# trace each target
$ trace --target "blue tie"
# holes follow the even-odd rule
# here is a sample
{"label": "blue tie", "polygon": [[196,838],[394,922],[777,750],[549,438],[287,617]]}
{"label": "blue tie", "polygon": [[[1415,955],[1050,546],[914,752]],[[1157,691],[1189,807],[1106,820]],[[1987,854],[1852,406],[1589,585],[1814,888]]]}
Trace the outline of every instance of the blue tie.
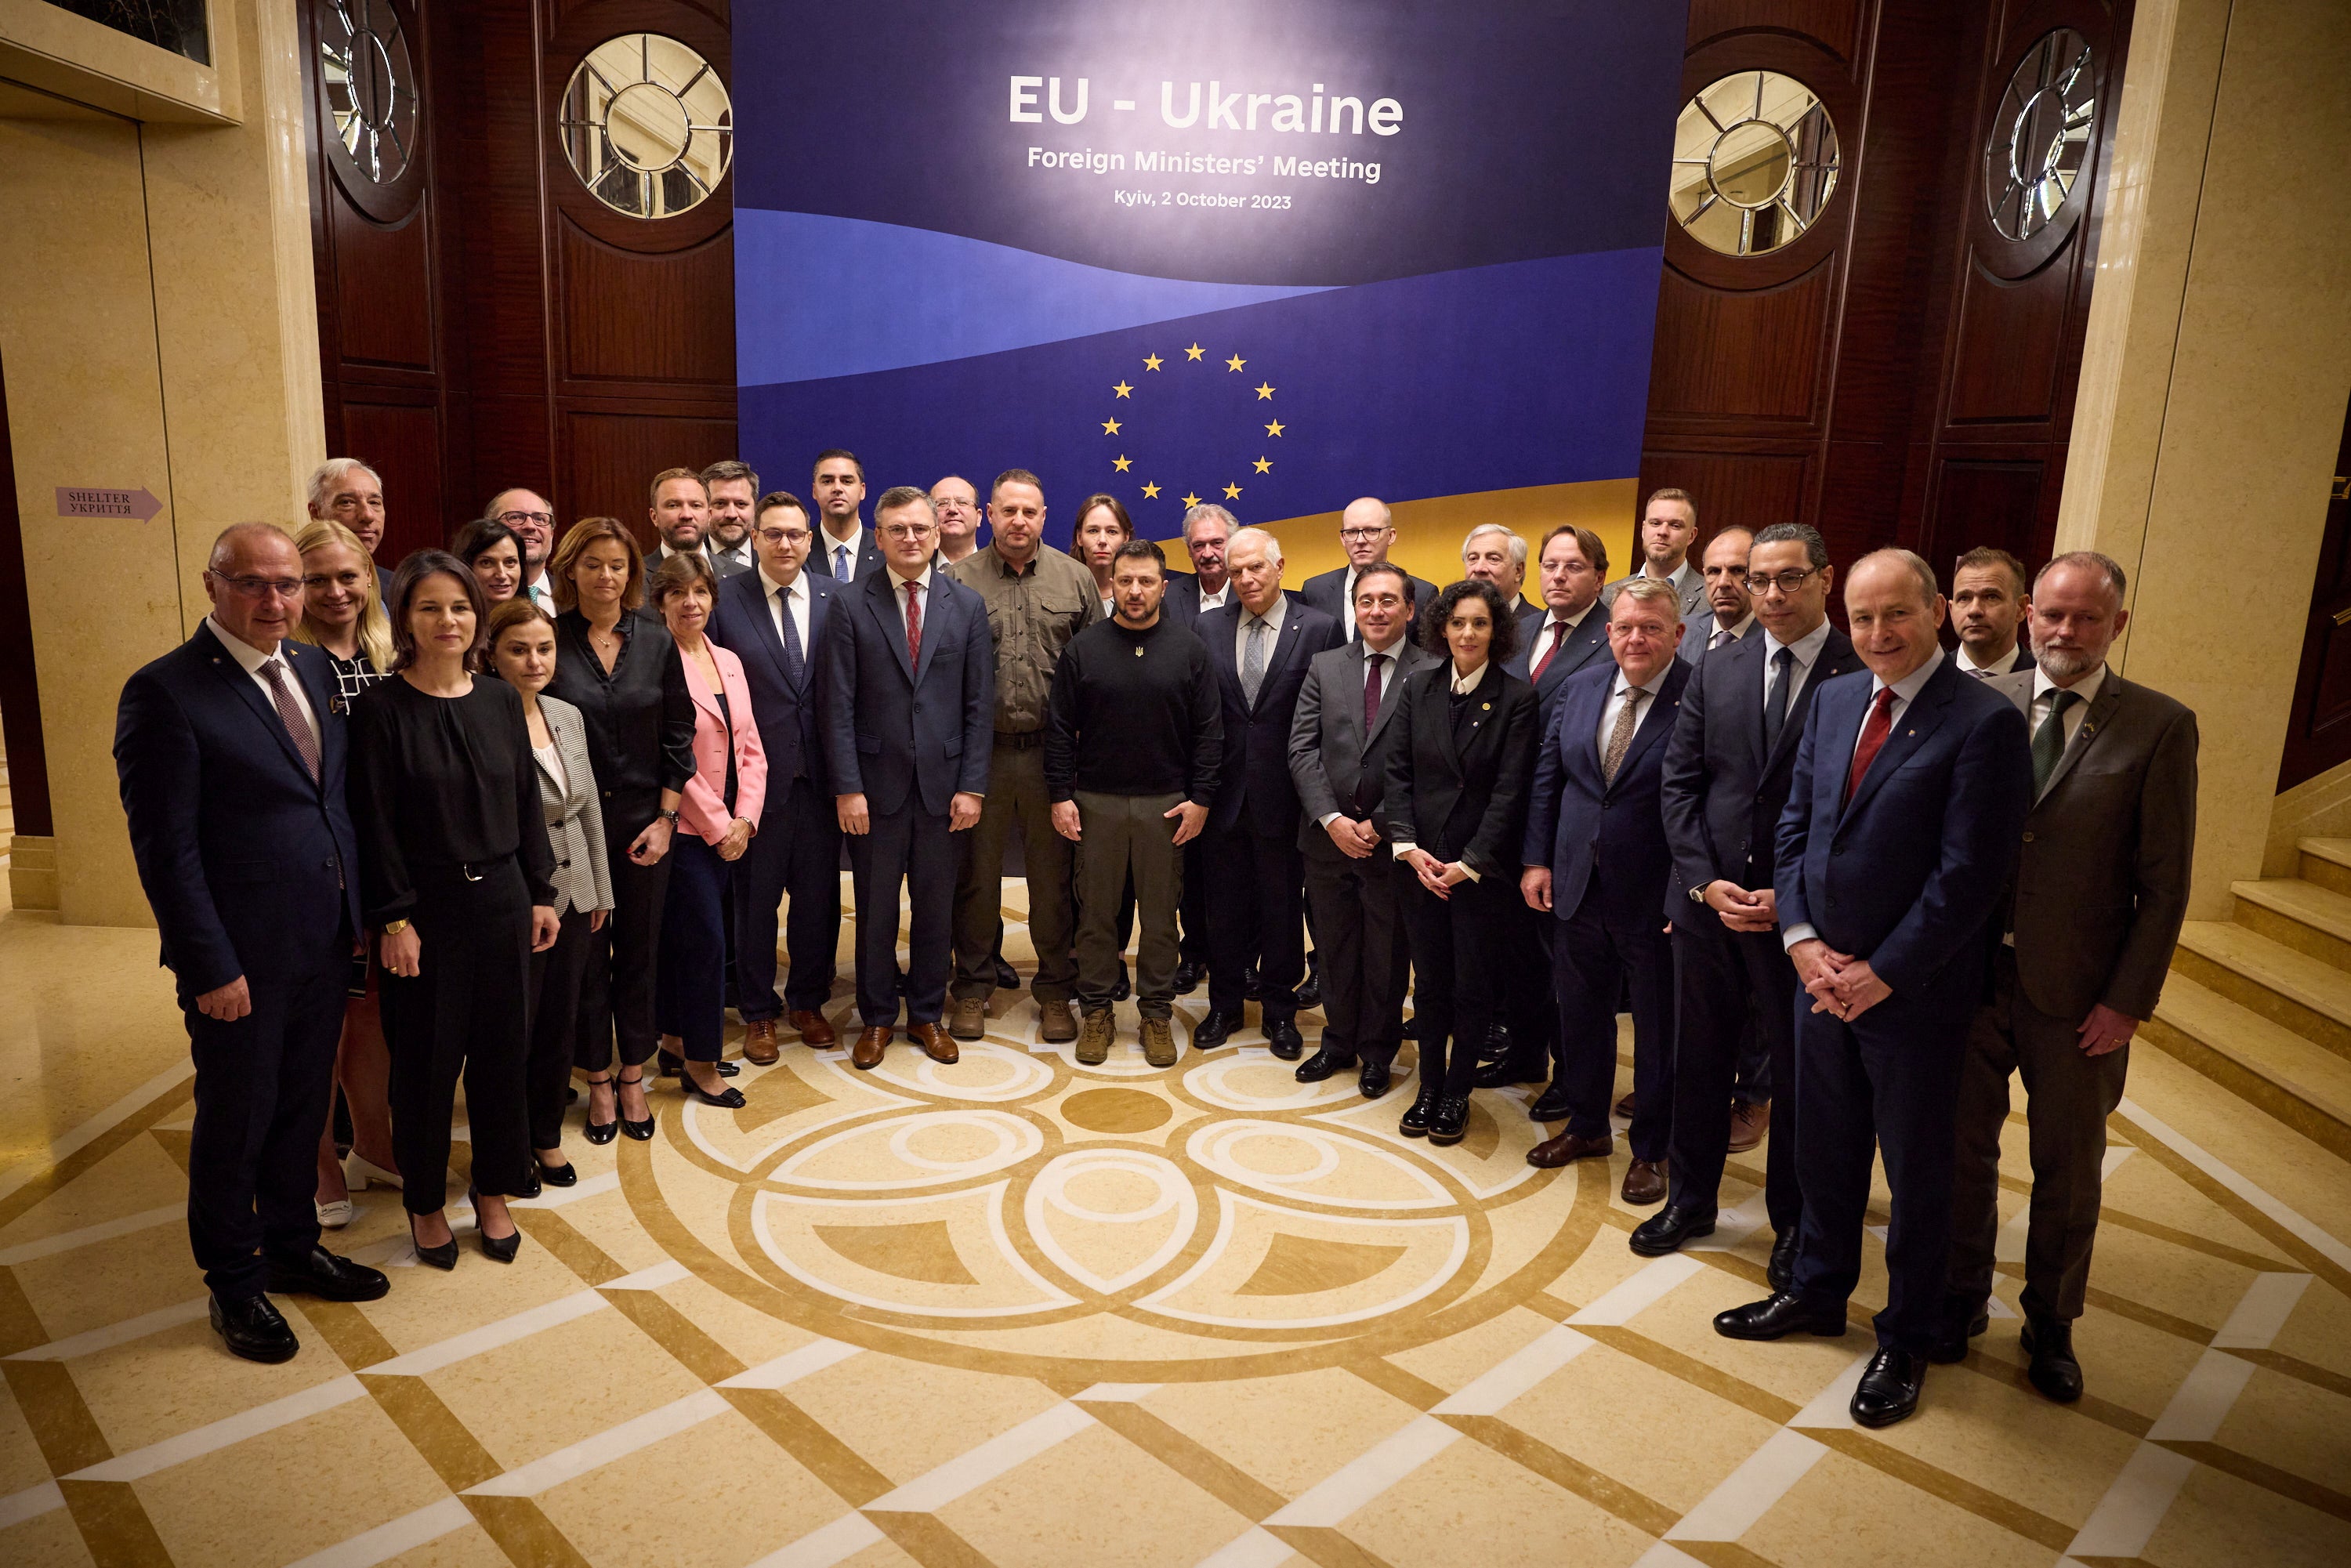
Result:
{"label": "blue tie", "polygon": [[788,672],[795,687],[804,686],[806,674],[804,653],[791,607],[789,591],[782,591],[778,593],[778,608],[786,655]]}
{"label": "blue tie", "polygon": [[842,544],[836,547],[834,572],[836,579],[845,582],[851,580],[851,558],[849,545]]}

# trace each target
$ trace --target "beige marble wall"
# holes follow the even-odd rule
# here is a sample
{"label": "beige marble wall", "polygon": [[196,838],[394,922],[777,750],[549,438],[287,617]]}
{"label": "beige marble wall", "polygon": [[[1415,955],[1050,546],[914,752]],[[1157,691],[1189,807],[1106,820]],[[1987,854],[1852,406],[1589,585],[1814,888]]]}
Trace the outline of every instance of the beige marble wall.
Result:
{"label": "beige marble wall", "polygon": [[2133,624],[2114,662],[2127,676],[2174,695],[2198,710],[2204,737],[2194,918],[2226,917],[2230,881],[2260,875],[2330,477],[2351,382],[2351,204],[2312,195],[2335,187],[2342,150],[2351,144],[2351,95],[2342,89],[2340,63],[2351,55],[2351,8],[2335,0],[2144,0],[2136,13],[2085,361],[2057,546],[2104,549],[2133,574]]}

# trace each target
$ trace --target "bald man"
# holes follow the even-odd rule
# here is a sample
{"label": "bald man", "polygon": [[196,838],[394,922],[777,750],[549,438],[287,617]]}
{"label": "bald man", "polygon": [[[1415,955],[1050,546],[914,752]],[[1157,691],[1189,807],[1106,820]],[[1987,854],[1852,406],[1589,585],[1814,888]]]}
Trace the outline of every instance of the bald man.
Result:
{"label": "bald man", "polygon": [[[1363,571],[1373,565],[1387,563],[1396,537],[1389,507],[1378,498],[1367,497],[1352,501],[1341,515],[1339,533],[1347,565],[1307,579],[1298,592],[1305,603],[1339,622],[1343,638],[1352,642],[1359,637],[1353,601],[1356,580]],[[1416,610],[1434,601],[1437,586],[1406,573],[1403,579],[1407,591],[1404,609],[1406,641],[1414,641]]]}

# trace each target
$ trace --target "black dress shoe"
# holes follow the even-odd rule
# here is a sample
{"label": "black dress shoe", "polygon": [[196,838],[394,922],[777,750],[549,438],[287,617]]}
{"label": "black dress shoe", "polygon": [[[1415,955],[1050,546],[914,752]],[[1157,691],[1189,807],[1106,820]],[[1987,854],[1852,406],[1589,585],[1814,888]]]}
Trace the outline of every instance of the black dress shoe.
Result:
{"label": "black dress shoe", "polygon": [[1308,971],[1304,981],[1295,989],[1293,996],[1297,1006],[1301,1009],[1313,1009],[1321,1006],[1322,995],[1317,956],[1310,953],[1307,956]]}
{"label": "black dress shoe", "polygon": [[412,1244],[421,1263],[445,1271],[453,1270],[457,1260],[458,1249],[454,1235],[446,1242],[428,1247],[416,1240],[414,1234],[414,1217],[411,1216]]}
{"label": "black dress shoe", "polygon": [[[618,1112],[616,1090],[616,1115],[621,1115],[618,1124],[620,1130],[633,1141],[650,1141],[655,1134],[655,1119],[650,1115],[641,1121],[631,1121]],[[637,1080],[615,1079],[616,1086],[641,1086],[644,1082],[642,1067]]]}
{"label": "black dress shoe", "polygon": [[1180,961],[1175,972],[1174,989],[1177,995],[1187,995],[1196,990],[1204,977],[1204,966],[1195,960],[1186,959]]}
{"label": "black dress shoe", "polygon": [[998,956],[993,960],[994,978],[997,988],[1008,991],[1019,989],[1020,983],[1019,975],[1013,966]]}
{"label": "black dress shoe", "polygon": [[210,1323],[233,1354],[259,1364],[280,1364],[292,1358],[298,1353],[299,1342],[282,1314],[263,1294],[225,1301],[215,1294],[209,1302]]}
{"label": "black dress shoe", "polygon": [[266,1290],[273,1293],[310,1295],[325,1301],[353,1302],[379,1300],[388,1293],[389,1282],[384,1273],[329,1251],[322,1246],[314,1246],[307,1256],[295,1260],[267,1260]]}
{"label": "black dress shoe", "polygon": [[1898,1346],[1881,1346],[1870,1360],[1848,1406],[1855,1421],[1863,1427],[1877,1428],[1893,1425],[1916,1413],[1927,1364],[1922,1356]]}
{"label": "black dress shoe", "polygon": [[1749,1341],[1775,1341],[1802,1332],[1823,1337],[1842,1337],[1848,1326],[1842,1307],[1822,1310],[1792,1292],[1781,1291],[1766,1299],[1718,1313],[1712,1322],[1716,1332],[1725,1337]]}
{"label": "black dress shoe", "polygon": [[1424,1083],[1414,1103],[1403,1115],[1399,1123],[1399,1133],[1407,1137],[1426,1136],[1432,1117],[1438,1106],[1440,1096],[1437,1087]]}
{"label": "black dress shoe", "polygon": [[1112,994],[1113,1002],[1128,1000],[1132,995],[1132,986],[1130,975],[1123,964]]}
{"label": "black dress shoe", "polygon": [[2070,1324],[2043,1317],[2029,1317],[2021,1333],[2021,1344],[2031,1357],[2027,1375],[2036,1389],[2053,1401],[2071,1404],[2081,1397],[2084,1388],[2082,1370],[2071,1346]]}
{"label": "black dress shoe", "polygon": [[1235,1015],[1212,1009],[1194,1026],[1191,1041],[1193,1049],[1205,1051],[1225,1046],[1239,1020]]}
{"label": "black dress shoe", "polygon": [[1538,1096],[1529,1107],[1530,1120],[1547,1123],[1569,1119],[1572,1113],[1568,1094],[1557,1084],[1553,1084]]}
{"label": "black dress shoe", "polygon": [[720,1090],[715,1093],[704,1090],[692,1077],[682,1074],[680,1080],[681,1091],[687,1098],[716,1108],[730,1110],[743,1108],[747,1103],[740,1090],[722,1082]]}
{"label": "black dress shoe", "polygon": [[[682,1059],[662,1051],[659,1055],[659,1075],[665,1078],[677,1078],[682,1075],[683,1066]],[[723,1060],[713,1064],[720,1077],[732,1078],[739,1075],[740,1068],[736,1061]]]}
{"label": "black dress shoe", "polygon": [[1253,963],[1245,969],[1243,978],[1243,992],[1246,1000],[1263,1001],[1265,993],[1264,987],[1258,968]]}
{"label": "black dress shoe", "polygon": [[1266,1024],[1265,1029],[1270,1052],[1278,1059],[1293,1061],[1298,1061],[1303,1054],[1302,1038],[1292,1019],[1283,1019]]}
{"label": "black dress shoe", "polygon": [[1359,1074],[1359,1092],[1366,1100],[1375,1100],[1384,1095],[1390,1086],[1391,1071],[1388,1064],[1366,1060],[1363,1062]]}
{"label": "black dress shoe", "polygon": [[1799,1231],[1797,1227],[1792,1226],[1788,1230],[1776,1236],[1767,1265],[1767,1280],[1775,1291],[1786,1292],[1793,1290],[1793,1271],[1798,1251]]}
{"label": "black dress shoe", "polygon": [[1695,1209],[1670,1203],[1633,1230],[1629,1239],[1630,1250],[1643,1257],[1660,1257],[1678,1250],[1686,1242],[1712,1234],[1716,1228],[1716,1212],[1711,1209]]}
{"label": "black dress shoe", "polygon": [[1969,1353],[1970,1340],[1984,1333],[1989,1324],[1988,1312],[1980,1304],[1974,1304],[1971,1316],[1969,1301],[1946,1301],[1944,1312],[1944,1322],[1927,1354],[1929,1361],[1938,1364],[1953,1364],[1964,1360]]}
{"label": "black dress shoe", "polygon": [[1400,1040],[1418,1041],[1418,1037],[1416,1019],[1406,1019],[1403,1023],[1399,1035]]}
{"label": "black dress shoe", "polygon": [[[620,1125],[617,1120],[600,1124],[592,1120],[592,1110],[584,1124],[585,1136],[592,1145],[602,1146],[611,1144],[619,1134]],[[591,1088],[608,1085],[612,1081],[609,1072],[601,1077],[592,1077],[588,1081]]]}
{"label": "black dress shoe", "polygon": [[1298,1082],[1311,1083],[1324,1081],[1339,1071],[1357,1065],[1357,1060],[1353,1054],[1342,1055],[1326,1043],[1318,1049],[1315,1053],[1299,1065],[1294,1075]]}
{"label": "black dress shoe", "polygon": [[1427,1119],[1427,1138],[1432,1145],[1449,1145],[1461,1142],[1466,1134],[1469,1101],[1468,1095],[1447,1095],[1441,1096]]}
{"label": "black dress shoe", "polygon": [[1498,1088],[1522,1083],[1545,1082],[1549,1071],[1549,1062],[1543,1060],[1527,1061],[1513,1054],[1479,1067],[1473,1076],[1473,1086],[1480,1088]]}
{"label": "black dress shoe", "polygon": [[1479,1044],[1479,1060],[1481,1064],[1489,1064],[1508,1060],[1514,1052],[1513,1038],[1508,1021],[1498,1018],[1489,1023],[1482,1040]]}
{"label": "black dress shoe", "polygon": [[571,1187],[577,1185],[579,1178],[576,1168],[571,1163],[567,1162],[559,1166],[538,1166],[536,1176],[547,1186],[566,1188]]}

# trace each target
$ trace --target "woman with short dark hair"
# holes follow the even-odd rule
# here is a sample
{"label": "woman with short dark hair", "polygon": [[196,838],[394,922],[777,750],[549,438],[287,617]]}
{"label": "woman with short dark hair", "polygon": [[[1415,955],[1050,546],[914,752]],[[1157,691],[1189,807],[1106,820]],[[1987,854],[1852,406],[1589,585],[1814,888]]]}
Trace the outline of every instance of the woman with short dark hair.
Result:
{"label": "woman with short dark hair", "polygon": [[487,606],[492,609],[516,597],[524,580],[524,559],[521,541],[504,523],[486,518],[466,523],[453,539],[450,552],[473,571],[483,591]]}

